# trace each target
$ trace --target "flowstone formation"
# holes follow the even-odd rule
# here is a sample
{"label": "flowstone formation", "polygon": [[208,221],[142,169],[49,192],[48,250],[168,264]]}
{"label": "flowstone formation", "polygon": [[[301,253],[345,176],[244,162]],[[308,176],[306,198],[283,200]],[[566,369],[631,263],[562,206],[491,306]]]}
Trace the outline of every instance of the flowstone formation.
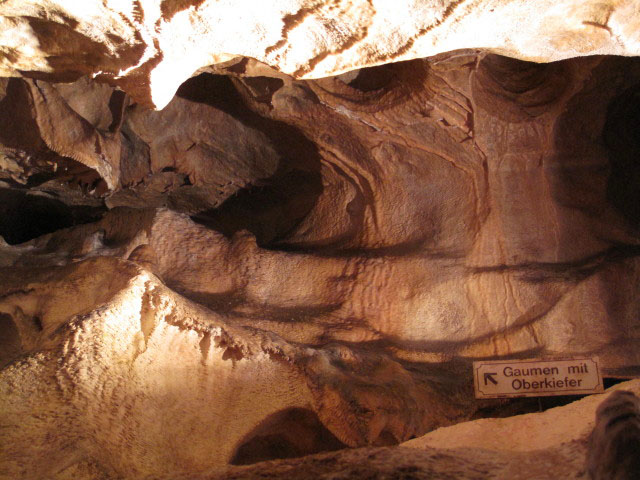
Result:
{"label": "flowstone formation", "polygon": [[[247,55],[223,62],[206,50],[175,63],[185,49],[175,22],[188,22],[192,41],[214,38],[212,12],[229,6],[223,2],[161,2],[155,10],[145,2],[132,2],[131,20],[118,2],[72,4],[4,1],[0,10],[9,32],[24,34],[19,48],[1,46],[6,78],[0,78],[0,399],[0,478],[130,479],[222,475],[227,467],[355,447],[387,447],[507,406],[504,401],[473,400],[471,361],[481,359],[598,355],[605,377],[629,378],[640,373],[640,135],[640,59],[615,56],[586,56],[549,63],[534,63],[495,54],[496,49],[539,61],[596,53],[636,54],[635,2],[581,3],[560,24],[544,24],[555,32],[534,48],[527,35],[543,35],[534,20],[508,48],[497,32],[491,44],[470,43],[466,25],[491,9],[524,13],[520,2],[443,2],[384,47],[395,51],[387,57],[367,47],[384,32],[380,16],[357,15],[358,9],[381,8],[380,2],[290,3],[271,10],[277,30],[238,27],[262,40],[232,39],[253,50],[224,50],[211,40],[215,54]],[[497,478],[518,466],[497,450],[517,449],[505,444],[472,460],[472,449],[454,458],[429,451],[419,453],[434,472],[455,471],[458,459],[472,478]],[[364,38],[343,49],[321,41],[324,34],[313,29],[332,12],[342,13],[324,27],[336,32],[352,21],[372,22]],[[548,478],[580,478],[582,442],[558,453],[558,459],[575,457]],[[367,65],[437,53],[423,46],[431,41],[436,49],[470,48],[313,79],[304,79]],[[167,78],[166,107],[153,111],[155,78]],[[304,56],[292,39],[308,35],[311,48]],[[497,31],[519,28],[506,14]],[[359,461],[359,452],[323,457]],[[576,31],[563,29],[577,18],[584,19]],[[404,447],[390,454],[404,462]],[[265,38],[279,45],[266,53]]]}

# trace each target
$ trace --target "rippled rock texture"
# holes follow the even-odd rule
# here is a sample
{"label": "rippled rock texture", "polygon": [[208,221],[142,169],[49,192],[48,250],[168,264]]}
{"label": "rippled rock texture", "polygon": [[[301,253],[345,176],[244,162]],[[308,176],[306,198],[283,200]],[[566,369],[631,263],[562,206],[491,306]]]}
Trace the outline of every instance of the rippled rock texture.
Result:
{"label": "rippled rock texture", "polygon": [[68,84],[16,78],[1,80],[0,235],[0,327],[3,331],[0,382],[0,464],[10,478],[143,478],[147,476],[204,474],[227,466],[356,446],[394,444],[469,418],[496,404],[472,400],[471,361],[480,358],[599,355],[607,376],[637,376],[640,365],[640,240],[639,181],[640,63],[637,59],[595,56],[544,64],[529,63],[472,49],[366,69],[317,80],[296,80],[247,58],[188,79],[164,109],[155,112],[124,92],[84,78]]}

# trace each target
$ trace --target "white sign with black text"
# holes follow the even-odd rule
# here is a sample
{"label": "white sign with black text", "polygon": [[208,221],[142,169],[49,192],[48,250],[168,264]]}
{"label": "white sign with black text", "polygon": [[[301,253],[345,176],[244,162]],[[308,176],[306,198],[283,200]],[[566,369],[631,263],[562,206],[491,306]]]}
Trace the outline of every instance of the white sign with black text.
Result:
{"label": "white sign with black text", "polygon": [[603,385],[599,367],[599,361],[597,357],[589,358],[553,359],[477,361],[473,363],[474,375],[474,386],[476,398],[491,398],[537,396],[566,395],[581,395],[603,392]]}

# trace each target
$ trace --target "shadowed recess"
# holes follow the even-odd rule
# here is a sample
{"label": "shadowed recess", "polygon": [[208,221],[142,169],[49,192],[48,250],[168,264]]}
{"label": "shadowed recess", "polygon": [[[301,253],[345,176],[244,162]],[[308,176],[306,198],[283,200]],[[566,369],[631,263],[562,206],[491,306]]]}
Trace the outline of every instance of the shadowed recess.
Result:
{"label": "shadowed recess", "polygon": [[[280,160],[276,171],[272,176],[240,190],[217,208],[201,212],[193,217],[195,221],[229,236],[241,230],[247,230],[254,234],[259,245],[263,248],[283,239],[313,208],[323,189],[320,171],[320,158],[316,145],[304,136],[300,130],[285,123],[264,118],[248,108],[229,77],[207,74],[202,74],[185,82],[178,91],[178,96],[194,102],[204,103],[225,112],[249,127],[259,130],[269,138],[279,154]],[[269,102],[271,96],[283,83],[278,80],[273,81],[260,78],[249,83],[259,102]]]}
{"label": "shadowed recess", "polygon": [[369,92],[379,90],[388,86],[392,81],[395,75],[395,70],[397,69],[393,63],[373,67],[365,68],[358,71],[354,78],[347,82],[346,82],[350,87],[363,92]]}
{"label": "shadowed recess", "polygon": [[613,100],[609,106],[603,133],[603,139],[608,151],[611,164],[609,180],[607,187],[607,198],[634,228],[640,228],[640,85],[636,85],[624,92]]}
{"label": "shadowed recess", "polygon": [[22,354],[21,342],[18,330],[11,317],[8,315],[0,313],[0,368],[4,368],[9,363]]}
{"label": "shadowed recess", "polygon": [[[473,91],[476,103],[492,115],[515,122],[528,121],[547,112],[552,104],[562,97],[570,82],[571,78],[566,62],[544,63],[537,63],[524,61],[492,54],[488,54],[480,61],[479,66],[473,78]],[[497,102],[496,98],[503,100]]]}
{"label": "shadowed recess", "polygon": [[248,434],[237,449],[230,462],[233,465],[246,465],[268,460],[299,457],[320,452],[337,450],[347,447],[333,435],[320,421],[313,411],[301,408],[289,408],[273,414],[261,422],[253,431]]}
{"label": "shadowed recess", "polygon": [[97,221],[102,215],[104,208],[84,205],[70,205],[49,195],[37,194],[32,194],[23,190],[11,189],[0,189],[0,234],[8,244],[19,244],[48,233],[76,225]]}

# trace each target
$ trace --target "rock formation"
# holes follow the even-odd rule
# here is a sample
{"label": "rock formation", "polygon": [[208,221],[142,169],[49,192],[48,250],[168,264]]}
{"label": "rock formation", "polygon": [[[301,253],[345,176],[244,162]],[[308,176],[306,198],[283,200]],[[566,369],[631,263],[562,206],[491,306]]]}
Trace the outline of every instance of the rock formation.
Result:
{"label": "rock formation", "polygon": [[[204,475],[199,479],[293,479],[320,478],[324,475],[331,475],[335,478],[412,479],[454,478],[459,479],[521,479],[554,480],[559,478],[586,480],[590,478],[585,467],[585,458],[597,411],[618,398],[627,397],[640,392],[640,384],[637,380],[617,386],[605,395],[589,397],[572,404],[543,412],[501,419],[483,419],[439,429],[422,437],[391,448],[368,448],[349,450],[284,461],[262,463],[254,466],[229,468],[223,475]],[[637,476],[610,475],[602,478],[634,478]],[[638,457],[630,454],[627,459],[633,461]]]}
{"label": "rock formation", "polygon": [[69,76],[90,75],[118,85],[137,100],[162,108],[170,101],[180,84],[199,70],[211,65],[237,62],[242,57],[253,58],[297,78],[319,78],[365,67],[429,56],[442,52],[468,48],[479,48],[532,61],[549,61],[594,54],[633,55],[640,53],[640,29],[637,0],[541,0],[533,4],[526,0],[432,0],[421,2],[404,0],[391,3],[385,0],[280,0],[264,3],[247,0],[175,0],[85,1],[5,0],[0,7],[2,76]]}
{"label": "rock formation", "polygon": [[[542,2],[534,19],[525,2],[437,2],[412,5],[413,20],[392,16],[387,2],[283,2],[260,8],[239,8],[236,2],[6,2],[0,4],[2,74],[0,91],[0,349],[0,478],[175,478],[219,475],[226,467],[354,447],[393,445],[507,406],[505,401],[474,401],[470,362],[479,359],[598,355],[606,378],[628,378],[640,373],[640,135],[640,60],[592,53],[638,55],[637,2]],[[496,478],[535,458],[519,453],[473,452],[482,445],[467,443],[453,457],[426,449],[417,455],[443,473],[462,460],[470,478]],[[579,433],[556,459],[586,453]],[[361,461],[363,453],[343,452],[320,457],[342,462]],[[404,460],[408,445],[374,454]],[[469,439],[475,424],[454,425]],[[546,435],[538,447],[548,451],[554,439]],[[572,460],[567,467],[572,476],[583,463]]]}
{"label": "rock formation", "polygon": [[616,392],[599,405],[596,417],[596,425],[590,437],[587,459],[587,465],[590,476],[593,480],[608,479],[632,479],[640,476],[640,460],[637,455],[640,445],[640,399],[630,391],[621,390]]}

